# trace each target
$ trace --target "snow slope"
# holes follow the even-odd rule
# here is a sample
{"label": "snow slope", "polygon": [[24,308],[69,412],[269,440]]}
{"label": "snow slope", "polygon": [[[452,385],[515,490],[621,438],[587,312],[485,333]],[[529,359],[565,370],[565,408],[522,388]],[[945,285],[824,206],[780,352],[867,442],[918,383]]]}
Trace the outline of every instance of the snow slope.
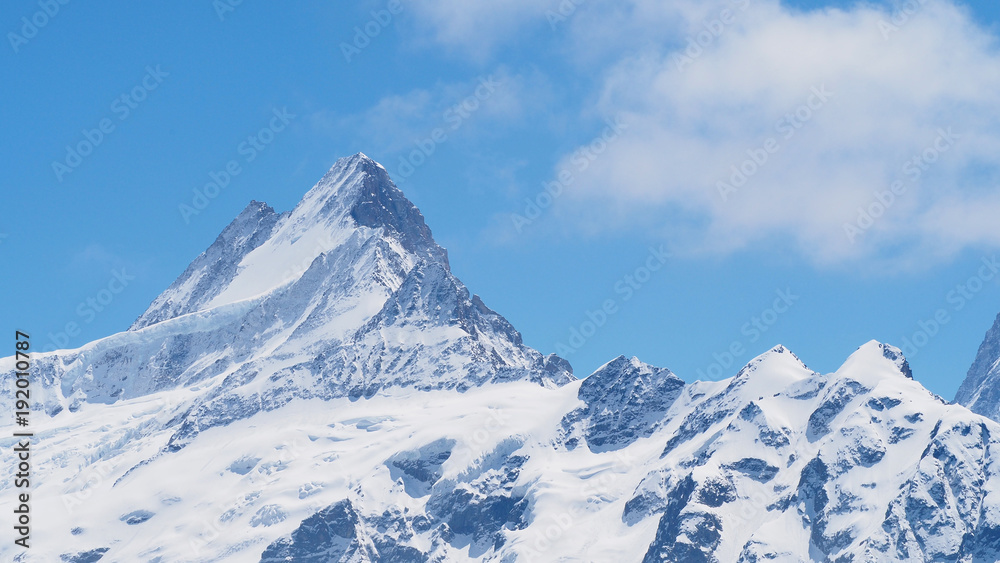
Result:
{"label": "snow slope", "polygon": [[[364,400],[309,398],[202,430],[179,449],[171,449],[174,420],[201,390],[178,388],[106,405],[85,403],[75,412],[64,411],[37,426],[36,529],[31,556],[16,561],[84,561],[102,549],[104,561],[996,561],[1000,547],[1000,478],[995,461],[1000,425],[935,397],[903,374],[893,348],[873,342],[862,347],[835,374],[816,375],[780,346],[760,356],[729,381],[683,385],[655,425],[635,424],[647,407],[662,413],[662,386],[649,385],[653,371],[630,359],[627,407],[620,414],[595,405],[607,396],[591,396],[580,382],[549,388],[525,381],[486,384],[466,391],[391,388]],[[581,411],[587,413],[567,432],[563,419]],[[7,559],[17,552],[6,544],[0,548]],[[4,483],[0,498],[10,499],[10,483]]]}
{"label": "snow slope", "polygon": [[[24,562],[258,562],[571,561],[604,562],[1000,561],[1000,425],[932,394],[915,381],[899,349],[875,342],[866,343],[833,374],[817,374],[781,345],[757,357],[729,380],[687,384],[668,370],[619,356],[582,381],[571,377],[568,362],[526,348],[514,328],[455,279],[419,213],[392,184],[382,168],[362,154],[339,161],[291,212],[278,214],[262,203],[252,203],[128,330],[85,346],[36,357],[32,509],[35,517],[31,551],[0,543],[0,560]],[[8,479],[0,482],[0,513],[9,515],[14,492]],[[14,446],[9,425],[0,431],[0,448]],[[0,373],[10,376],[13,358],[3,358]]]}

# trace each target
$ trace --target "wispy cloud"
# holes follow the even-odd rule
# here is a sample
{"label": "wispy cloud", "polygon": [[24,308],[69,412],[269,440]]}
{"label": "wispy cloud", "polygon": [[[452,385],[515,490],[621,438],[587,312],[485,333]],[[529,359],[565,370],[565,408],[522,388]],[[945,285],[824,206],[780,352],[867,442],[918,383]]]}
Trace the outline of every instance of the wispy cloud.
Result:
{"label": "wispy cloud", "polygon": [[71,268],[79,270],[107,270],[116,267],[120,267],[126,263],[122,257],[98,243],[91,243],[86,246],[74,254],[69,264]]}
{"label": "wispy cloud", "polygon": [[365,150],[379,155],[393,155],[412,151],[422,142],[430,138],[436,129],[442,129],[449,139],[461,136],[465,140],[500,134],[521,123],[529,116],[538,112],[550,97],[550,86],[544,76],[534,69],[519,74],[503,66],[461,81],[437,83],[433,86],[385,96],[364,111],[354,114],[340,114],[327,109],[314,112],[309,118],[314,127],[331,134],[339,134],[346,131],[365,146]]}
{"label": "wispy cloud", "polygon": [[498,44],[516,39],[523,34],[526,26],[542,27],[545,23],[546,2],[534,0],[496,0],[489,2],[471,2],[463,0],[414,0],[409,3],[415,26],[420,34],[431,42],[442,45],[466,57],[482,60],[489,56]]}

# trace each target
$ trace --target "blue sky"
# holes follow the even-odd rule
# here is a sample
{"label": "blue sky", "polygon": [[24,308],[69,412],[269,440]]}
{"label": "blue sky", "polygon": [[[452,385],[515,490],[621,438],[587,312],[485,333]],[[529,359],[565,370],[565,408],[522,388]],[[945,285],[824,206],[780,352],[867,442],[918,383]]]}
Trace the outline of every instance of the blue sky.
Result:
{"label": "blue sky", "polygon": [[[997,41],[1000,10],[995,2],[876,3],[737,1],[553,0],[362,2],[349,7],[303,1],[292,7],[265,2],[99,3],[18,0],[3,12],[3,184],[7,205],[0,226],[6,321],[46,345],[73,347],[126,328],[252,198],[289,210],[338,157],[361,151],[382,162],[425,216],[460,279],[521,330],[528,344],[544,352],[563,351],[582,377],[620,353],[671,369],[687,380],[729,376],[754,356],[781,342],[817,371],[831,371],[870,338],[906,346],[917,380],[950,400],[1000,307],[1000,278],[987,266],[999,251],[1000,57]],[[239,166],[226,187],[194,215],[179,209],[233,160]]]}

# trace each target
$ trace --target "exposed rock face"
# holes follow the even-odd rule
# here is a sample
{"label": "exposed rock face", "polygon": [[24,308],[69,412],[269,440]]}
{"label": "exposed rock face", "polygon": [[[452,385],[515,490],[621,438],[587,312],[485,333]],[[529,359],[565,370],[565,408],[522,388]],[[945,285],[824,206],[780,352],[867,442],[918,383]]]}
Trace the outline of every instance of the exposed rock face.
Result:
{"label": "exposed rock face", "polygon": [[[577,397],[587,405],[570,413],[563,420],[563,426],[567,431],[576,426],[581,426],[586,443],[592,451],[607,451],[621,448],[650,435],[664,423],[666,414],[685,386],[684,382],[666,369],[648,365],[635,358],[630,360],[621,356],[601,367],[582,382]],[[568,445],[574,448],[578,441],[572,438]]]}

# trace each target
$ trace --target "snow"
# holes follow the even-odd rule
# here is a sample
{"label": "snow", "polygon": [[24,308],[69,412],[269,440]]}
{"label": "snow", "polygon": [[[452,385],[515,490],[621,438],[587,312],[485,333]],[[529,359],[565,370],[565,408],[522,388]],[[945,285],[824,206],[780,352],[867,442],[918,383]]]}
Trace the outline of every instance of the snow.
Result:
{"label": "snow", "polygon": [[[554,389],[527,382],[485,385],[464,392],[391,389],[367,399],[309,399],[203,431],[180,452],[162,453],[173,430],[166,423],[187,407],[193,391],[181,388],[109,404],[88,404],[41,421],[38,427],[36,513],[46,517],[38,526],[31,561],[52,561],[68,551],[109,547],[114,561],[258,561],[266,546],[292,533],[301,521],[344,498],[351,499],[364,518],[375,518],[391,509],[420,514],[428,498],[414,498],[392,479],[386,462],[398,452],[414,451],[439,439],[455,440],[456,447],[442,466],[440,482],[461,482],[512,455],[527,457],[515,487],[530,500],[531,522],[523,529],[507,531],[503,551],[526,561],[594,560],[601,561],[639,560],[654,540],[659,519],[655,514],[629,526],[622,518],[625,507],[645,478],[658,472],[682,473],[687,460],[709,451],[709,461],[695,468],[696,482],[733,474],[738,501],[722,512],[723,538],[713,554],[722,561],[736,561],[749,544],[787,551],[783,561],[803,560],[814,546],[795,509],[772,511],[765,507],[776,500],[775,490],[795,490],[805,465],[816,455],[832,464],[864,439],[847,431],[860,428],[866,436],[886,441],[886,424],[872,425],[864,407],[850,406],[834,419],[835,430],[813,444],[803,434],[812,407],[795,409],[778,382],[794,389],[803,378],[850,379],[878,384],[854,402],[861,406],[873,397],[899,397],[893,419],[920,412],[914,443],[926,444],[939,420],[944,427],[969,423],[1000,428],[962,408],[938,402],[918,384],[885,367],[893,364],[865,347],[836,373],[820,376],[770,351],[758,359],[745,387],[733,378],[695,400],[681,399],[662,430],[616,451],[595,453],[585,448],[560,448],[559,420],[578,405],[579,382]],[[861,466],[846,470],[824,485],[829,494],[860,498],[852,512],[829,515],[828,527],[849,532],[860,541],[880,534],[884,512],[919,471],[922,447],[902,443],[890,446],[875,471]],[[711,401],[717,392],[735,407],[757,404],[764,418],[727,417],[663,460],[659,455],[686,415]],[[748,433],[759,424],[788,429],[795,440],[783,451],[796,453],[793,461],[748,439]],[[748,457],[760,458],[779,469],[773,480],[762,482],[724,468]],[[471,545],[435,547],[449,561],[479,560]],[[936,539],[932,549],[957,549],[961,536],[949,535]],[[436,544],[430,536],[420,535],[410,544],[429,551]],[[145,510],[148,521],[128,523],[128,515]],[[688,508],[707,514],[716,509],[695,503]],[[822,393],[807,403],[814,407],[824,400]],[[778,395],[759,398],[764,387]],[[10,498],[6,483],[0,498]],[[968,447],[952,443],[957,453]]]}
{"label": "snow", "polygon": [[307,230],[294,238],[281,237],[274,243],[259,247],[246,256],[240,263],[238,276],[218,295],[208,304],[207,309],[260,296],[291,283],[321,254],[337,247],[346,239],[347,230],[331,230],[318,226]]}

